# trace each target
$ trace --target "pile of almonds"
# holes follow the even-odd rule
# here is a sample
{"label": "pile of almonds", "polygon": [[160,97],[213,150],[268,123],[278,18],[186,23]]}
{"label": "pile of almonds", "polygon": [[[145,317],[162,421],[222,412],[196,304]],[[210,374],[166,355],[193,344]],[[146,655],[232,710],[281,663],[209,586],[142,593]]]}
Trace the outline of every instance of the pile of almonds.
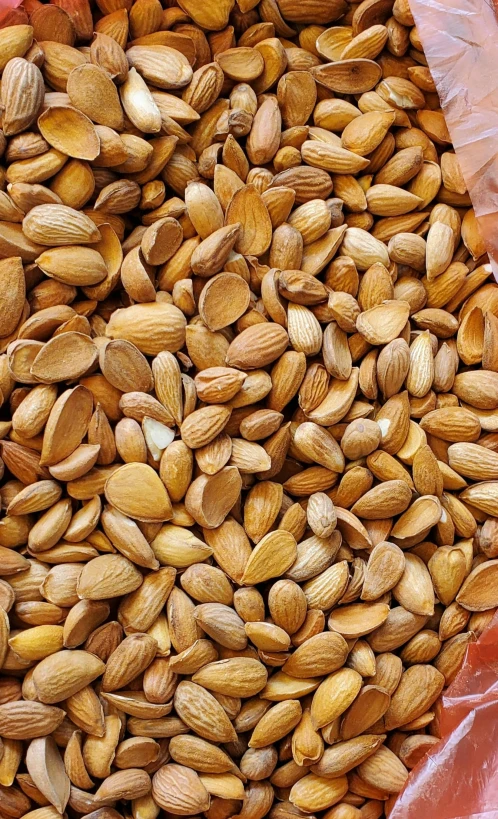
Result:
{"label": "pile of almonds", "polygon": [[468,645],[483,632],[498,606],[498,292],[407,0],[167,0],[25,1],[0,28],[1,115],[0,230],[0,819],[151,819],[184,816],[209,819],[377,819],[388,815],[411,769],[439,741],[438,699],[457,674]]}

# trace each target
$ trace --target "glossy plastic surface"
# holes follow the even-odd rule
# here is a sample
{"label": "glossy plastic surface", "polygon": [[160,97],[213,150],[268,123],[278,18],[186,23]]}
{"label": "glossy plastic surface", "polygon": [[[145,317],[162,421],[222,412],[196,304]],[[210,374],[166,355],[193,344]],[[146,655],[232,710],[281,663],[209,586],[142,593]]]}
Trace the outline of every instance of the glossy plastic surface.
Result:
{"label": "glossy plastic surface", "polygon": [[448,127],[480,226],[488,248],[495,278],[498,278],[498,25],[496,14],[497,3],[492,0],[409,0],[428,63],[438,91]]}
{"label": "glossy plastic surface", "polygon": [[414,768],[390,815],[390,819],[474,819],[498,819],[498,614],[477,642],[469,645],[465,661],[460,672],[444,696],[437,714],[442,738],[440,743]]}

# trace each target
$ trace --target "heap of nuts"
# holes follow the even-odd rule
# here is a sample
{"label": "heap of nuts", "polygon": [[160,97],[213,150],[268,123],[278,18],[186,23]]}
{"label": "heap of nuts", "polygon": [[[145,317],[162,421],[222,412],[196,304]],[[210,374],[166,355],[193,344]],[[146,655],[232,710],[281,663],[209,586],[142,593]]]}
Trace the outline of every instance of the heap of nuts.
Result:
{"label": "heap of nuts", "polygon": [[0,225],[0,819],[143,819],[182,816],[210,819],[374,819],[388,815],[411,770],[439,740],[438,699],[457,674],[468,645],[483,632],[498,606],[498,291],[407,0],[149,0],[26,0],[0,28],[1,116]]}

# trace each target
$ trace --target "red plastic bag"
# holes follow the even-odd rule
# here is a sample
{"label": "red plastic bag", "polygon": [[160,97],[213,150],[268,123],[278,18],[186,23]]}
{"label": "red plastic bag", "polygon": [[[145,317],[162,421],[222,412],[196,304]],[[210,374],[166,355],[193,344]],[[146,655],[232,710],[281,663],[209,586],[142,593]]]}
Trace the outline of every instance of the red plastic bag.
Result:
{"label": "red plastic bag", "polygon": [[443,698],[439,718],[442,740],[413,770],[390,815],[390,819],[498,819],[498,615],[495,616],[490,626],[477,642],[469,645],[463,667]]}
{"label": "red plastic bag", "polygon": [[[498,279],[498,23],[496,15],[498,5],[489,0],[410,0],[410,5],[438,93],[462,172],[487,246],[494,275]],[[443,698],[438,713],[441,741],[413,770],[389,816],[393,819],[498,819],[498,613],[478,642],[469,645],[463,667]]]}

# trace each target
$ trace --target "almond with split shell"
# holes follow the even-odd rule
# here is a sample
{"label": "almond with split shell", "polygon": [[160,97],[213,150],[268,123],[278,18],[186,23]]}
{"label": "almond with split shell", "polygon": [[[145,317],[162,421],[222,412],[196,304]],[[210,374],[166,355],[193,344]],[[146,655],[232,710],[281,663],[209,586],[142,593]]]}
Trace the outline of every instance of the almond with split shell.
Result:
{"label": "almond with split shell", "polygon": [[387,729],[400,726],[409,722],[427,711],[440,694],[444,685],[444,677],[431,665],[414,665],[403,674],[399,685],[391,700],[389,708],[385,716],[385,724]]}
{"label": "almond with split shell", "polygon": [[[163,521],[169,519],[172,514],[171,504],[166,489],[155,472],[147,464],[126,464],[112,474],[106,484],[105,491],[107,500],[120,511],[133,518],[146,521]],[[144,489],[147,502],[136,496],[136,485],[141,485]]]}

